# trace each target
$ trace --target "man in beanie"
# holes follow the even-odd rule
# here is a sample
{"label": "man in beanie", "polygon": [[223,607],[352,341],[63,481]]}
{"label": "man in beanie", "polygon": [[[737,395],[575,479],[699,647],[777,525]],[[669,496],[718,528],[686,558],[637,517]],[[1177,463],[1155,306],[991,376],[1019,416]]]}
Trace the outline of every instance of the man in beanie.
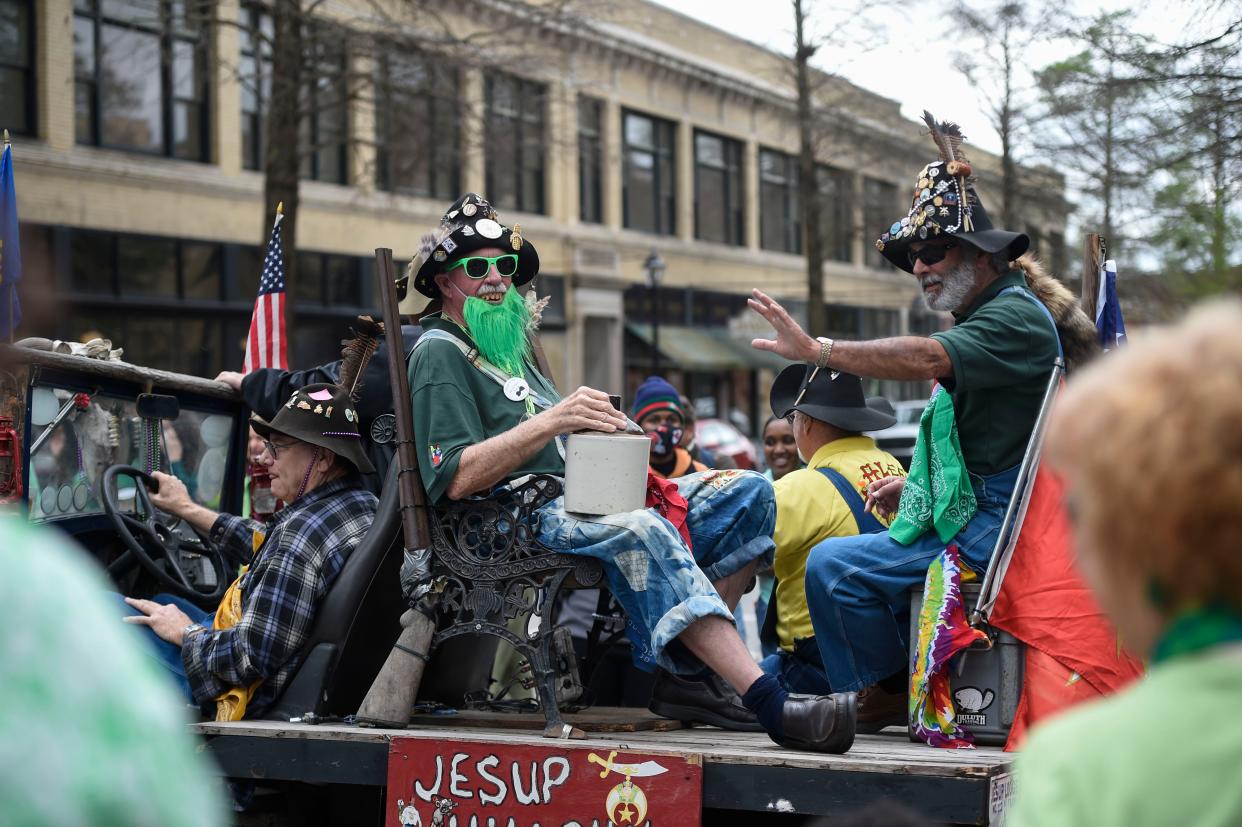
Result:
{"label": "man in beanie", "polygon": [[777,583],[771,607],[779,649],[759,664],[768,673],[778,675],[790,692],[831,692],[815,637],[804,586],[807,558],[812,548],[829,537],[844,537],[886,530],[888,524],[865,510],[866,491],[869,481],[904,474],[900,461],[877,447],[874,439],[861,433],[890,427],[896,420],[891,404],[882,397],[865,398],[859,377],[816,370],[799,363],[782,370],[769,393],[772,413],[789,421],[799,456],[805,458],[806,468],[790,471],[774,483],[777,507],[775,570]]}
{"label": "man in beanie", "polygon": [[[756,666],[733,626],[732,611],[758,564],[771,562],[774,509],[771,486],[758,474],[734,471],[693,474],[676,479],[673,493],[682,503],[681,530],[653,508],[595,518],[567,514],[563,496],[539,509],[534,531],[541,545],[558,552],[595,557],[601,562],[612,593],[625,610],[635,660],[648,668],[658,666],[687,680],[658,681],[655,695],[680,717],[731,728],[754,728],[756,719],[778,744],[841,753],[853,743],[854,696],[792,696]],[[413,423],[423,482],[433,504],[491,493],[533,473],[564,475],[562,436],[582,429],[611,433],[626,428],[626,420],[602,391],[582,387],[562,399],[550,380],[537,371],[529,355],[530,312],[519,288],[534,279],[540,261],[533,245],[515,228],[503,227],[490,203],[471,192],[449,208],[436,231],[424,238],[408,272],[415,288],[441,303],[441,310],[422,317],[423,334],[409,362]],[[704,663],[731,686],[699,680],[711,676]]]}
{"label": "man in beanie", "polygon": [[685,428],[686,413],[681,402],[682,398],[671,384],[661,377],[652,376],[640,385],[636,392],[631,417],[648,435],[651,440],[651,452],[650,467],[652,473],[664,479],[670,479],[708,470],[707,466],[693,458],[690,452],[681,446]]}
{"label": "man in beanie", "polygon": [[[917,278],[928,306],[954,314],[955,327],[928,337],[901,337],[859,342],[809,337],[777,302],[756,289],[748,303],[776,329],[776,341],[754,339],[753,346],[830,371],[884,379],[938,382],[947,394],[943,401],[964,470],[961,489],[974,514],[947,538],[932,530],[902,543],[885,533],[829,539],[812,549],[806,568],[806,597],[828,681],[834,691],[859,691],[859,731],[868,731],[905,722],[909,590],[923,581],[928,567],[950,540],[959,547],[962,564],[981,574],[986,568],[1055,360],[1063,353],[1070,365],[1090,355],[1095,332],[1069,291],[1023,256],[1030,244],[1025,234],[994,228],[975,190],[972,169],[962,152],[960,129],[924,116],[941,156],[918,174],[910,211],[877,239],[874,245],[891,263]],[[868,484],[868,509],[890,514],[919,505],[903,477],[894,475]]]}
{"label": "man in beanie", "polygon": [[194,502],[177,477],[155,471],[151,502],[162,511],[180,517],[219,546],[225,558],[252,561],[224,595],[219,608],[211,614],[180,598],[160,594],[149,600],[126,598],[132,613],[124,620],[150,628],[153,651],[192,701],[205,706],[214,701],[217,721],[259,716],[268,710],[295,673],[319,603],[371,526],[378,499],[363,487],[360,475],[374,470],[363,448],[354,401],[343,387],[319,382],[294,391],[269,422],[254,416],[251,423],[265,443],[257,462],[266,467],[275,497],[289,504],[266,526],[234,515],[218,514]]}

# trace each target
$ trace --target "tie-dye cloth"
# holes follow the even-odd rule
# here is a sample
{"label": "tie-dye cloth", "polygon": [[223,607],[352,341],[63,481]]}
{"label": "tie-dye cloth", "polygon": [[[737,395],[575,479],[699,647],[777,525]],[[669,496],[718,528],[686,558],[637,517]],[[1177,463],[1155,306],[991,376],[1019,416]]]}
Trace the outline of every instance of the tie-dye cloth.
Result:
{"label": "tie-dye cloth", "polygon": [[947,667],[954,655],[976,642],[988,640],[986,633],[970,626],[967,620],[961,593],[961,569],[958,546],[951,544],[929,567],[924,586],[924,598],[919,618],[917,649],[910,680],[909,707],[912,730],[922,740],[933,747],[952,748],[973,748],[973,737],[965,726],[955,721],[955,711]]}

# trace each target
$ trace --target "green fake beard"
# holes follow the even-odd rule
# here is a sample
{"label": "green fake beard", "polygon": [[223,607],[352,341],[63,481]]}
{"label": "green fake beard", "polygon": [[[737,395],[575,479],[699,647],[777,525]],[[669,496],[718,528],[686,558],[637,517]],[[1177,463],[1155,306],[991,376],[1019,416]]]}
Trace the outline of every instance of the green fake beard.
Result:
{"label": "green fake beard", "polygon": [[527,332],[531,317],[523,295],[517,289],[511,288],[506,291],[502,303],[494,305],[474,296],[467,297],[464,304],[463,313],[467,328],[479,351],[488,361],[515,376],[523,375],[523,363],[531,353]]}

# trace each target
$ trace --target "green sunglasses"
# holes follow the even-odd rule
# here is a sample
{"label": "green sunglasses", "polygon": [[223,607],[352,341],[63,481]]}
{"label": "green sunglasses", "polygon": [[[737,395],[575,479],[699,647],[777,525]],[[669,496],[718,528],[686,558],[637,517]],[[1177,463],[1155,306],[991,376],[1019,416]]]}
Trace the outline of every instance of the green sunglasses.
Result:
{"label": "green sunglasses", "polygon": [[502,277],[511,277],[516,274],[518,267],[518,255],[511,253],[493,257],[473,256],[460,259],[449,266],[446,270],[450,271],[460,266],[464,266],[465,272],[470,278],[478,280],[486,278],[493,266]]}

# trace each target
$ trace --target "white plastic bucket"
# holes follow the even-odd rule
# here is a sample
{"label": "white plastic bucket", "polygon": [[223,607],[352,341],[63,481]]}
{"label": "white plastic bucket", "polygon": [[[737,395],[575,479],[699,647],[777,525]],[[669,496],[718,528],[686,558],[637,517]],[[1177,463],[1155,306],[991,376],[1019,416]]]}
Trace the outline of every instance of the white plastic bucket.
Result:
{"label": "white plastic bucket", "polygon": [[565,461],[565,511],[593,515],[608,515],[641,509],[645,506],[647,473],[650,453],[650,438],[644,435],[592,433],[575,433],[568,436]]}

